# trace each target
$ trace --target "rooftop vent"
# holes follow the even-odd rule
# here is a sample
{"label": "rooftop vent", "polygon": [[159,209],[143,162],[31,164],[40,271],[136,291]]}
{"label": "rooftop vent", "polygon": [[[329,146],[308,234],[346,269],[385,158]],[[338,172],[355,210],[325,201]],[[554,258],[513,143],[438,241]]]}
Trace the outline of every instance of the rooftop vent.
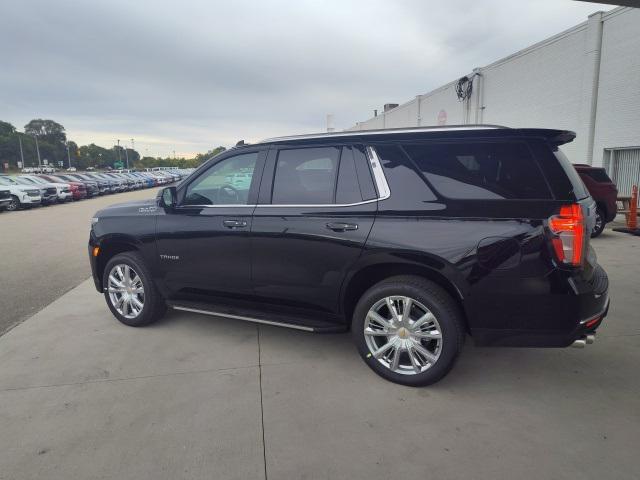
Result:
{"label": "rooftop vent", "polygon": [[384,108],[384,112],[390,111],[391,110],[399,106],[399,104],[395,103],[387,103],[389,104],[385,104],[383,108]]}

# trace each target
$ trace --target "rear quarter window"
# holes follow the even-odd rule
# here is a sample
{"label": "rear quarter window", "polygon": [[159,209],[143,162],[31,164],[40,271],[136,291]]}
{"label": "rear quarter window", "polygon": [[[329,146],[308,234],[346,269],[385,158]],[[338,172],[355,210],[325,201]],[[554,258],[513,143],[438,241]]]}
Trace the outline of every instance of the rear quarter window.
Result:
{"label": "rear quarter window", "polygon": [[402,144],[403,149],[434,189],[443,196],[454,199],[469,199],[492,200],[548,199],[552,198],[551,192],[542,172],[526,144],[521,142],[461,142],[451,143]]}
{"label": "rear quarter window", "polygon": [[588,197],[590,195],[587,189],[575,168],[571,163],[562,150],[556,147],[554,150],[554,155],[570,182],[572,187],[572,192],[578,200]]}

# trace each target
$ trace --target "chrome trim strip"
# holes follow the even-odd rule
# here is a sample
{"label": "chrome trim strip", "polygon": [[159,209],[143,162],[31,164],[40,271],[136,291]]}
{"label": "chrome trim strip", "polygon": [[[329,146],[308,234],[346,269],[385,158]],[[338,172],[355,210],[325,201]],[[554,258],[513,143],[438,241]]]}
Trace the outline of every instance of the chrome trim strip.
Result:
{"label": "chrome trim strip", "polygon": [[314,328],[266,320],[258,319],[254,318],[211,311],[197,309],[175,305],[171,305],[173,309],[177,310],[190,312],[223,317],[263,324],[282,327],[290,328],[305,331],[313,332]]}
{"label": "chrome trim strip", "polygon": [[380,161],[374,148],[367,145],[366,150],[368,159],[373,172],[374,178],[378,192],[378,198],[364,201],[346,204],[249,204],[207,205],[190,205],[174,207],[179,209],[198,208],[233,208],[240,207],[263,208],[267,207],[282,208],[312,208],[347,207],[363,205],[375,202],[389,198],[391,193]]}
{"label": "chrome trim strip", "polygon": [[381,163],[374,148],[370,146],[367,146],[367,152],[378,190],[379,196],[379,200],[384,200],[390,197],[390,189],[387,182]]}
{"label": "chrome trim strip", "polygon": [[376,198],[370,200],[347,204],[257,204],[256,207],[261,208],[265,207],[290,208],[311,208],[316,207],[320,208],[335,207],[345,207],[356,206],[376,202],[379,200]]}
{"label": "chrome trim strip", "polygon": [[498,125],[453,125],[451,126],[412,127],[406,127],[387,129],[355,130],[342,132],[322,133],[268,138],[261,140],[258,144],[266,143],[283,142],[296,140],[313,139],[343,137],[389,134],[404,133],[434,132],[443,131],[459,131],[504,129],[509,127]]}
{"label": "chrome trim strip", "polygon": [[600,312],[585,319],[580,321],[580,325],[583,325],[597,318],[602,316],[607,310],[609,306],[610,300],[610,298],[608,297],[604,307]]}
{"label": "chrome trim strip", "polygon": [[179,209],[200,208],[230,208],[249,207],[253,208],[257,204],[223,204],[219,205],[181,205],[173,208]]}

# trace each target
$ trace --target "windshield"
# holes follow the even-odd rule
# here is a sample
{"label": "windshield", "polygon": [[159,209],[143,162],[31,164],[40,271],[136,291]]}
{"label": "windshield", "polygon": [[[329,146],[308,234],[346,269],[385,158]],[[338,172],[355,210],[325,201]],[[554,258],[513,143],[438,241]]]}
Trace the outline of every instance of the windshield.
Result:
{"label": "windshield", "polygon": [[19,177],[15,177],[10,180],[12,180],[19,184],[26,185],[33,185],[34,183],[30,180],[25,178]]}
{"label": "windshield", "polygon": [[5,185],[17,185],[18,183],[14,180],[8,177],[0,177],[0,182]]}

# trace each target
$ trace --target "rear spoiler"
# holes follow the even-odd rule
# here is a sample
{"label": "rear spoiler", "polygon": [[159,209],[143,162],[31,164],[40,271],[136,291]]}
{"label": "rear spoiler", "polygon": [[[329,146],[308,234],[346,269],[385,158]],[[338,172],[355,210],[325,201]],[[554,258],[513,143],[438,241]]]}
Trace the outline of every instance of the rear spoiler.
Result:
{"label": "rear spoiler", "polygon": [[528,136],[532,136],[543,137],[548,142],[555,146],[562,145],[571,142],[576,138],[576,134],[574,131],[566,130],[548,129],[527,128],[523,129],[516,129]]}

